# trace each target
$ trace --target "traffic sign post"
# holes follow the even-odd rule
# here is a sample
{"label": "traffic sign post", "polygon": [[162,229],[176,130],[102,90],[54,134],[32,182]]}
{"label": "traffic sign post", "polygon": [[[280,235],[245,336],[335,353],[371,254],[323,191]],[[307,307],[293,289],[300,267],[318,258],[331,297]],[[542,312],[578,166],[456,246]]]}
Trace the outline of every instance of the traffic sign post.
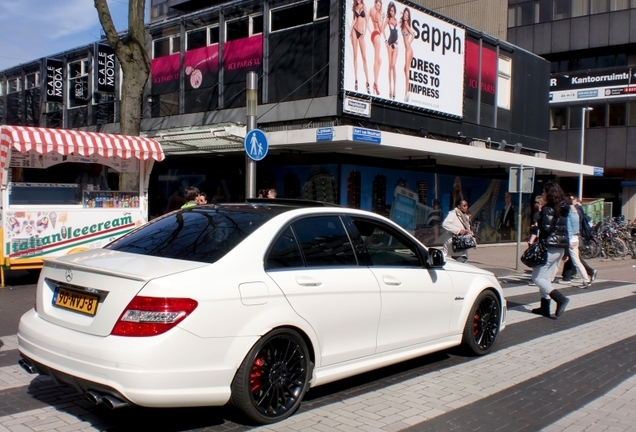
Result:
{"label": "traffic sign post", "polygon": [[251,159],[255,161],[259,161],[263,159],[267,154],[268,150],[268,143],[267,138],[264,132],[259,129],[253,129],[248,131],[244,140],[244,146],[247,156]]}
{"label": "traffic sign post", "polygon": [[508,193],[518,193],[517,226],[516,225],[517,237],[517,249],[516,270],[520,270],[521,242],[522,198],[523,193],[533,193],[534,189],[535,171],[535,167],[524,167],[522,163],[519,167],[510,167],[509,174]]}

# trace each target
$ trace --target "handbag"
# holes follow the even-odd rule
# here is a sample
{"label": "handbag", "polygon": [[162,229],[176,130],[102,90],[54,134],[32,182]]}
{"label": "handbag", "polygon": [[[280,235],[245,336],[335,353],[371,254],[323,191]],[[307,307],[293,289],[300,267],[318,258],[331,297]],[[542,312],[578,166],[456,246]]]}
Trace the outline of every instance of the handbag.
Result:
{"label": "handbag", "polygon": [[[475,248],[477,245],[473,234],[469,233],[460,235],[455,233],[452,238],[452,246],[453,252],[457,252],[461,250],[467,250],[465,249]],[[460,212],[456,208],[455,212],[458,219],[467,231],[471,229],[465,222]]]}
{"label": "handbag", "polygon": [[547,261],[547,257],[548,253],[547,248],[543,240],[538,240],[532,244],[525,250],[520,259],[523,264],[531,268],[544,265]]}
{"label": "handbag", "polygon": [[471,248],[475,248],[477,245],[474,236],[471,234],[466,234],[462,235],[453,235],[452,240],[452,244],[453,252],[457,252],[457,251]]}

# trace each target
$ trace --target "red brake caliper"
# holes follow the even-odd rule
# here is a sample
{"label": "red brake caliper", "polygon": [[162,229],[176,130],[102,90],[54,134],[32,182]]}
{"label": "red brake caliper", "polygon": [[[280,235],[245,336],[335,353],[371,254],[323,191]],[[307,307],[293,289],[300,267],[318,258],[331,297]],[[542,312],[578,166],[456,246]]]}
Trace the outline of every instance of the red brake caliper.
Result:
{"label": "red brake caliper", "polygon": [[251,370],[250,377],[250,390],[253,392],[258,390],[261,386],[262,367],[265,363],[263,357],[259,357],[254,360]]}
{"label": "red brake caliper", "polygon": [[477,313],[476,312],[474,316],[473,327],[474,335],[477,336],[479,332],[479,327],[480,315]]}

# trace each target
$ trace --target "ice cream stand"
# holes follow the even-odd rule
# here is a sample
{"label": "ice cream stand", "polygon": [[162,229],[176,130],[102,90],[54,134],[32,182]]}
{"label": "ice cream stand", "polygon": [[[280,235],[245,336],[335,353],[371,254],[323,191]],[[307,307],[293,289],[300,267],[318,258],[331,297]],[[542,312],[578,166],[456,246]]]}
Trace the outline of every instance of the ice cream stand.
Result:
{"label": "ice cream stand", "polygon": [[[44,259],[100,247],[147,222],[147,193],[149,177],[154,162],[164,160],[164,154],[159,143],[150,138],[69,130],[14,126],[0,126],[0,166],[1,202],[0,237],[2,241],[0,256],[0,286],[4,286],[4,273],[6,269],[40,269]],[[100,183],[90,181],[89,168],[97,167],[98,175],[108,180]]]}

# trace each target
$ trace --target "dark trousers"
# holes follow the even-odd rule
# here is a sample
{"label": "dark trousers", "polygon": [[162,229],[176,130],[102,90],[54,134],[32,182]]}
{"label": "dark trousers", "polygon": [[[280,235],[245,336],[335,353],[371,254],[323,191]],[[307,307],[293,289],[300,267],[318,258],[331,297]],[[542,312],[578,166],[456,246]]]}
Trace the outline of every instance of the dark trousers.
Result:
{"label": "dark trousers", "polygon": [[[569,259],[563,264],[562,279],[565,280],[571,280],[576,271],[571,259]],[[590,278],[593,272],[595,270],[587,264],[583,258],[579,255],[580,260],[586,271]],[[565,254],[569,257],[569,248],[565,248]]]}

